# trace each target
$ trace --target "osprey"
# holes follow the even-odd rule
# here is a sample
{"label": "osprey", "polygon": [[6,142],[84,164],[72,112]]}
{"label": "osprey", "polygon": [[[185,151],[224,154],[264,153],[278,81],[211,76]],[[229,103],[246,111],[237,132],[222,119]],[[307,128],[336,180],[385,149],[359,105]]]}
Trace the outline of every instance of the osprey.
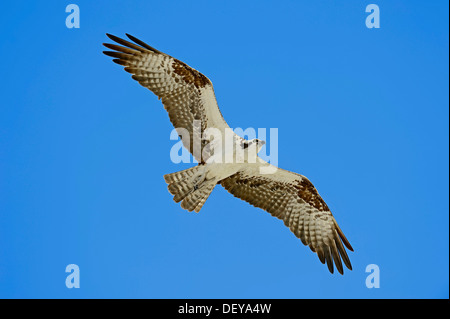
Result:
{"label": "osprey", "polygon": [[[248,141],[234,134],[233,139],[232,155],[243,154],[239,159],[231,163],[224,163],[217,158],[225,154],[215,153],[214,143],[218,140],[212,137],[197,140],[209,129],[215,129],[224,135],[226,130],[231,130],[222,116],[217,104],[212,83],[207,77],[179,60],[159,51],[133,36],[126,34],[132,42],[107,34],[109,38],[121,45],[104,43],[106,47],[115,51],[104,51],[103,53],[114,58],[113,62],[123,66],[126,71],[132,74],[132,78],[151,91],[161,100],[177,132],[181,132],[180,127],[189,134],[187,139],[184,135],[181,141],[199,163],[196,167],[165,175],[164,178],[175,202],[181,202],[181,207],[189,211],[199,212],[216,185],[219,184],[234,196],[266,211],[278,218],[306,245],[317,254],[321,262],[327,265],[330,272],[334,271],[333,260],[339,273],[343,274],[342,261],[349,270],[353,269],[344,246],[353,252],[353,249],[341,230],[327,205],[311,182],[302,175],[275,167],[256,155],[265,142],[257,139]],[[271,168],[271,173],[263,173],[262,168]]]}

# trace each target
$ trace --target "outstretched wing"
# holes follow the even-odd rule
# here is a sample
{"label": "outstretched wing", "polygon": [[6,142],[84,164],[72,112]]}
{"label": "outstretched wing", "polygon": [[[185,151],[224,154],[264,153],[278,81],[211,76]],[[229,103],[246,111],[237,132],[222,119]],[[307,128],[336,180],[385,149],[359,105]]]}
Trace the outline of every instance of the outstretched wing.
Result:
{"label": "outstretched wing", "polygon": [[312,251],[316,253],[323,265],[326,261],[330,273],[334,272],[333,259],[339,272],[343,274],[342,260],[350,271],[352,267],[344,246],[353,252],[353,249],[341,230],[328,207],[311,182],[304,176],[278,168],[274,174],[261,174],[259,164],[250,164],[247,168],[221,181],[221,185],[234,196],[244,200],[256,207],[262,208],[283,221],[286,226],[300,239],[304,245],[308,245]]}
{"label": "outstretched wing", "polygon": [[[201,139],[203,132],[208,128],[217,128],[223,133],[228,126],[222,116],[218,107],[211,81],[204,75],[180,61],[153,48],[137,38],[127,34],[128,38],[134,43],[122,39],[112,35],[107,34],[108,37],[120,45],[104,43],[106,47],[115,51],[104,51],[103,53],[114,58],[115,63],[125,66],[125,71],[133,74],[132,78],[151,91],[161,99],[172,123],[182,139],[184,145],[193,155],[198,162],[203,163],[211,156],[209,149],[205,149],[211,141],[207,138]],[[194,141],[199,144],[194,145]]]}

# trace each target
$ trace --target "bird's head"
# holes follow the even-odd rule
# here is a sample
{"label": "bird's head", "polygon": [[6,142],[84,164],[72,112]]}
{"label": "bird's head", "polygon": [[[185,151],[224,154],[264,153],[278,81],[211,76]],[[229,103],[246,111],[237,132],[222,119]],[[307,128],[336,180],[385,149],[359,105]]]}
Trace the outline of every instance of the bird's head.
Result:
{"label": "bird's head", "polygon": [[250,140],[249,143],[250,144],[255,147],[256,147],[258,153],[260,151],[263,146],[266,142],[262,140],[258,139],[255,138],[255,139]]}

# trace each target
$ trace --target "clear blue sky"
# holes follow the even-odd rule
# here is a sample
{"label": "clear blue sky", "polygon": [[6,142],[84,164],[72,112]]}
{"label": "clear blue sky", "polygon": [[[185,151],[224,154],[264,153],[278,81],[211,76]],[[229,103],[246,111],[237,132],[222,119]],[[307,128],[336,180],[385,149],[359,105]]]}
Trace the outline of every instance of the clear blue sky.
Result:
{"label": "clear blue sky", "polygon": [[[0,298],[399,298],[449,298],[449,72],[448,1],[259,1],[88,1],[4,2],[0,15],[1,98],[0,119]],[[349,254],[354,270],[332,276],[313,254],[276,218],[237,199],[218,186],[199,214],[186,212],[173,202],[162,176],[194,165],[171,163],[169,153],[174,143],[169,138],[172,127],[159,100],[101,53],[106,32],[123,36],[126,31],[201,71],[213,81],[221,111],[231,127],[278,128],[280,167],[306,175],[319,190],[356,251]],[[381,29],[367,29],[365,7],[372,2],[380,5]],[[78,3],[81,13],[80,29],[66,29],[66,4]],[[65,285],[67,264],[79,265],[81,289],[68,289]],[[381,273],[379,289],[365,287],[367,264],[378,264]]]}

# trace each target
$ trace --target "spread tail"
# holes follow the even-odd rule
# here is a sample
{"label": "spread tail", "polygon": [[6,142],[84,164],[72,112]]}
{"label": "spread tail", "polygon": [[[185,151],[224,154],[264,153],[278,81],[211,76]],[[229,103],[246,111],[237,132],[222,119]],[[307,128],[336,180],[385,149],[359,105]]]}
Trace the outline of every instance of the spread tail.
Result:
{"label": "spread tail", "polygon": [[185,170],[165,175],[164,178],[168,186],[168,191],[174,196],[173,200],[177,203],[181,201],[181,207],[189,211],[199,212],[217,183],[217,180],[206,180],[206,170],[205,166],[200,165]]}

